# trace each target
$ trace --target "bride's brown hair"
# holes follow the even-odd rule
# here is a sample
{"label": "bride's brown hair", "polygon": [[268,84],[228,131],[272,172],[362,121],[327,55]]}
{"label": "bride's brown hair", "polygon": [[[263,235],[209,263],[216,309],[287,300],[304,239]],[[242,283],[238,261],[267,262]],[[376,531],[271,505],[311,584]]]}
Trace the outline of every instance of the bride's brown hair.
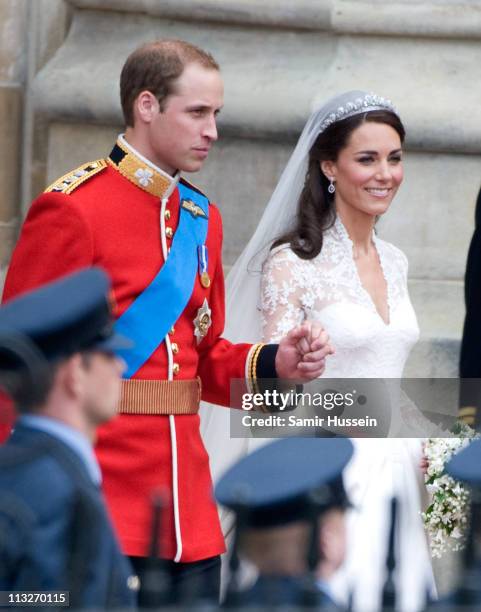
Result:
{"label": "bride's brown hair", "polygon": [[310,150],[306,175],[303,189],[299,198],[295,227],[275,240],[271,248],[287,243],[290,247],[300,258],[308,260],[317,256],[322,248],[324,231],[333,225],[335,219],[334,196],[328,192],[329,181],[321,171],[320,166],[321,161],[337,161],[338,155],[347,145],[352,132],[365,122],[372,122],[386,124],[393,128],[398,134],[403,144],[405,136],[405,128],[397,115],[388,111],[380,110],[375,110],[353,116],[333,123],[319,135]]}

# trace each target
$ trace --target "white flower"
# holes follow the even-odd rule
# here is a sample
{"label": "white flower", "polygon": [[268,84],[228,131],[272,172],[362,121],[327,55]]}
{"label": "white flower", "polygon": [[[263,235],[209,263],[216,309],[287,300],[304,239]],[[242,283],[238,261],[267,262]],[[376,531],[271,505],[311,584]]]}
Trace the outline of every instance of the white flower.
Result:
{"label": "white flower", "polygon": [[467,517],[469,506],[469,495],[463,484],[456,481],[443,471],[445,466],[452,456],[468,445],[477,434],[469,427],[461,427],[458,437],[446,438],[430,438],[426,440],[424,453],[429,465],[426,476],[427,489],[431,497],[431,503],[427,511],[421,514],[429,536],[432,557],[439,558],[448,550],[455,551],[461,550],[464,546],[468,521]]}
{"label": "white flower", "polygon": [[141,186],[146,187],[150,184],[148,183],[153,183],[153,172],[150,170],[146,168],[138,168],[135,173],[135,177],[137,177],[138,181]]}

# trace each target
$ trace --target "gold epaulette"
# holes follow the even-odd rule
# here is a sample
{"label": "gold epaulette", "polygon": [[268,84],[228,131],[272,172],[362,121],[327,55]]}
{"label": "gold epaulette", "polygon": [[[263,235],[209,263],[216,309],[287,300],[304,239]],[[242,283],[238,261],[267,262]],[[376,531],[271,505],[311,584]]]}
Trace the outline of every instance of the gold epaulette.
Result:
{"label": "gold epaulette", "polygon": [[72,192],[81,184],[103,170],[103,169],[107,167],[107,163],[105,159],[100,159],[83,164],[74,170],[69,172],[58,179],[47,188],[44,193],[53,192],[58,192],[66,194],[70,194]]}

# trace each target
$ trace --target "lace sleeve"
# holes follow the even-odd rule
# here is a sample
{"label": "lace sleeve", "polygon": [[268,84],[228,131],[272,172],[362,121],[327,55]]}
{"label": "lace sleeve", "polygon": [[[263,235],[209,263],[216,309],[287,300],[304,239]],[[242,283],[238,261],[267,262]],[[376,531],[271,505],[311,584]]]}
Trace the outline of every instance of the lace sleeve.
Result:
{"label": "lace sleeve", "polygon": [[263,341],[277,342],[294,327],[303,322],[306,317],[303,302],[303,289],[301,279],[304,275],[299,272],[305,262],[301,261],[289,248],[285,247],[280,250],[274,251],[264,265],[263,269],[261,287],[261,319]]}

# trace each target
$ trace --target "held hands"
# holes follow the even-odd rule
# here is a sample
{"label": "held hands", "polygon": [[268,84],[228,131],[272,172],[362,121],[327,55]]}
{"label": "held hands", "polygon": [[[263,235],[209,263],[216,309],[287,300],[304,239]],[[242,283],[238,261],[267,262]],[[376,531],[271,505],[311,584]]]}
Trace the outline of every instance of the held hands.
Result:
{"label": "held hands", "polygon": [[419,464],[419,466],[423,475],[426,477],[429,466],[429,461],[426,456],[425,451],[425,444],[423,441],[422,448],[422,453],[421,458]]}
{"label": "held hands", "polygon": [[278,351],[276,356],[275,365],[278,377],[284,379],[292,379],[305,382],[318,378],[324,372],[326,356],[335,352],[329,342],[329,337],[326,331],[317,323],[306,322],[293,329],[280,341]]}

